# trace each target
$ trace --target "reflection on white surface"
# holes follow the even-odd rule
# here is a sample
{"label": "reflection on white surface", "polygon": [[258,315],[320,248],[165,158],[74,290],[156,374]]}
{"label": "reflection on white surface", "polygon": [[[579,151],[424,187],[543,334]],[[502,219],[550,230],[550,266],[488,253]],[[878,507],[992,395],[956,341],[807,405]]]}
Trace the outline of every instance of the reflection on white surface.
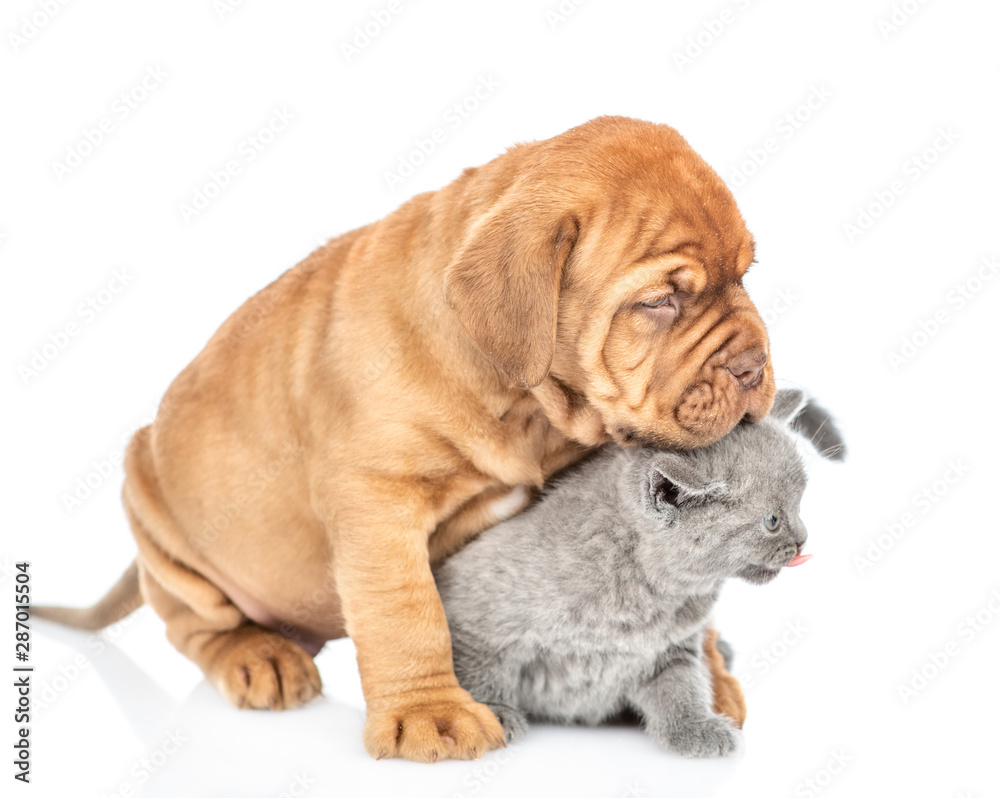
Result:
{"label": "reflection on white surface", "polygon": [[[40,621],[35,632],[40,654],[39,684],[49,684],[48,703],[38,714],[36,785],[46,795],[103,796],[202,796],[244,798],[316,795],[484,796],[540,793],[606,796],[659,794],[669,784],[669,795],[709,795],[734,772],[740,758],[717,762],[691,762],[661,750],[637,726],[621,725],[590,729],[534,725],[526,741],[473,762],[446,761],[430,766],[398,760],[373,761],[362,748],[363,704],[350,640],[330,643],[317,659],[324,681],[324,696],[302,708],[288,712],[236,711],[203,679],[178,701],[171,693],[191,677],[184,658],[147,632],[163,632],[159,621],[145,608],[135,620],[121,646],[100,636],[65,630]],[[176,667],[155,678],[122,649],[126,643],[137,649],[137,638],[144,638],[137,659],[174,659]],[[58,758],[43,752],[60,751]]]}

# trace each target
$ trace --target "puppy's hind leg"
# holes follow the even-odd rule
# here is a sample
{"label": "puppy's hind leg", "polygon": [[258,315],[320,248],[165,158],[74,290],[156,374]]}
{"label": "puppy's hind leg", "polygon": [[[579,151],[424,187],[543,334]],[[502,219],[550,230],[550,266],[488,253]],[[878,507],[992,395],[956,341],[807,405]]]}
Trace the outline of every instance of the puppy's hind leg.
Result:
{"label": "puppy's hind leg", "polygon": [[282,709],[301,705],[321,692],[320,676],[313,660],[297,643],[253,623],[219,587],[188,563],[198,563],[198,555],[177,526],[160,495],[149,444],[149,427],[136,433],[126,455],[126,481],[123,492],[124,506],[137,544],[139,587],[143,598],[165,622],[168,639],[180,652],[199,665],[208,680],[232,703],[239,707]]}
{"label": "puppy's hind leg", "polygon": [[[210,618],[201,614],[161,584],[148,568],[141,568],[140,583],[145,599],[165,622],[168,639],[177,649],[200,667],[208,680],[234,705],[241,708],[288,709],[305,703],[322,692],[321,679],[313,659],[295,642],[251,622],[220,593],[220,600]],[[201,578],[189,571],[190,576]],[[215,587],[205,582],[207,588]]]}

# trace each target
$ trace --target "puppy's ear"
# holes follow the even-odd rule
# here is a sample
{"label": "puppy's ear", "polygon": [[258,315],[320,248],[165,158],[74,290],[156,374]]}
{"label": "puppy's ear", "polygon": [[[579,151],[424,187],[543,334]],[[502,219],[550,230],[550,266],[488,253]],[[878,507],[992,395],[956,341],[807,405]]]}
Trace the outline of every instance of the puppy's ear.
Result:
{"label": "puppy's ear", "polygon": [[784,423],[792,430],[806,438],[816,449],[821,456],[829,460],[843,461],[846,453],[845,442],[830,413],[810,399],[799,389],[782,389],[777,392],[771,412],[770,417]]}
{"label": "puppy's ear", "polygon": [[563,268],[576,242],[579,232],[577,220],[570,215],[558,216],[513,189],[472,225],[462,246],[445,271],[445,296],[465,329],[482,352],[517,386],[527,388],[537,386],[547,376],[554,353],[559,287]]}

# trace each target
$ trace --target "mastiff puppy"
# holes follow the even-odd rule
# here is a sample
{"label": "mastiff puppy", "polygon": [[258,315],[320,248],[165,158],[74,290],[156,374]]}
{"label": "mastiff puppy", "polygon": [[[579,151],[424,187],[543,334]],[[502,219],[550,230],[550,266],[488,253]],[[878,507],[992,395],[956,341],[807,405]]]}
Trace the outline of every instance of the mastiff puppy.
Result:
{"label": "mastiff puppy", "polygon": [[[136,433],[127,450],[123,498],[139,554],[109,596],[88,610],[37,608],[36,614],[80,627],[101,628],[147,602],[165,622],[168,639],[236,706],[279,709],[297,706],[321,692],[313,656],[327,639],[352,636],[368,709],[363,739],[370,755],[426,761],[474,757],[503,743],[504,732],[493,714],[458,686],[453,671],[449,629],[430,568],[486,527],[520,510],[548,477],[606,441],[685,448],[713,443],[744,417],[754,422],[767,416],[775,390],[765,327],[741,282],[754,257],[754,243],[724,182],[670,126],[605,116],[545,141],[517,145],[484,166],[467,170],[442,190],[418,195],[384,219],[334,239],[239,307],[169,388],[154,422]],[[716,671],[717,705],[740,716],[742,698],[712,645],[706,655]]]}

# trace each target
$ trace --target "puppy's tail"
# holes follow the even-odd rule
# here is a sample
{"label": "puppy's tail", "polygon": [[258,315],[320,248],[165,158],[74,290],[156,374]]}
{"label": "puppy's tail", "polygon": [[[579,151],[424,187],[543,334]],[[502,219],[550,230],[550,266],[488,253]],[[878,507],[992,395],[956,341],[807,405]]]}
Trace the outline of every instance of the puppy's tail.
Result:
{"label": "puppy's tail", "polygon": [[128,616],[144,603],[139,587],[137,562],[134,560],[107,594],[90,608],[77,608],[46,606],[31,606],[31,616],[53,621],[71,627],[91,631],[99,630]]}

